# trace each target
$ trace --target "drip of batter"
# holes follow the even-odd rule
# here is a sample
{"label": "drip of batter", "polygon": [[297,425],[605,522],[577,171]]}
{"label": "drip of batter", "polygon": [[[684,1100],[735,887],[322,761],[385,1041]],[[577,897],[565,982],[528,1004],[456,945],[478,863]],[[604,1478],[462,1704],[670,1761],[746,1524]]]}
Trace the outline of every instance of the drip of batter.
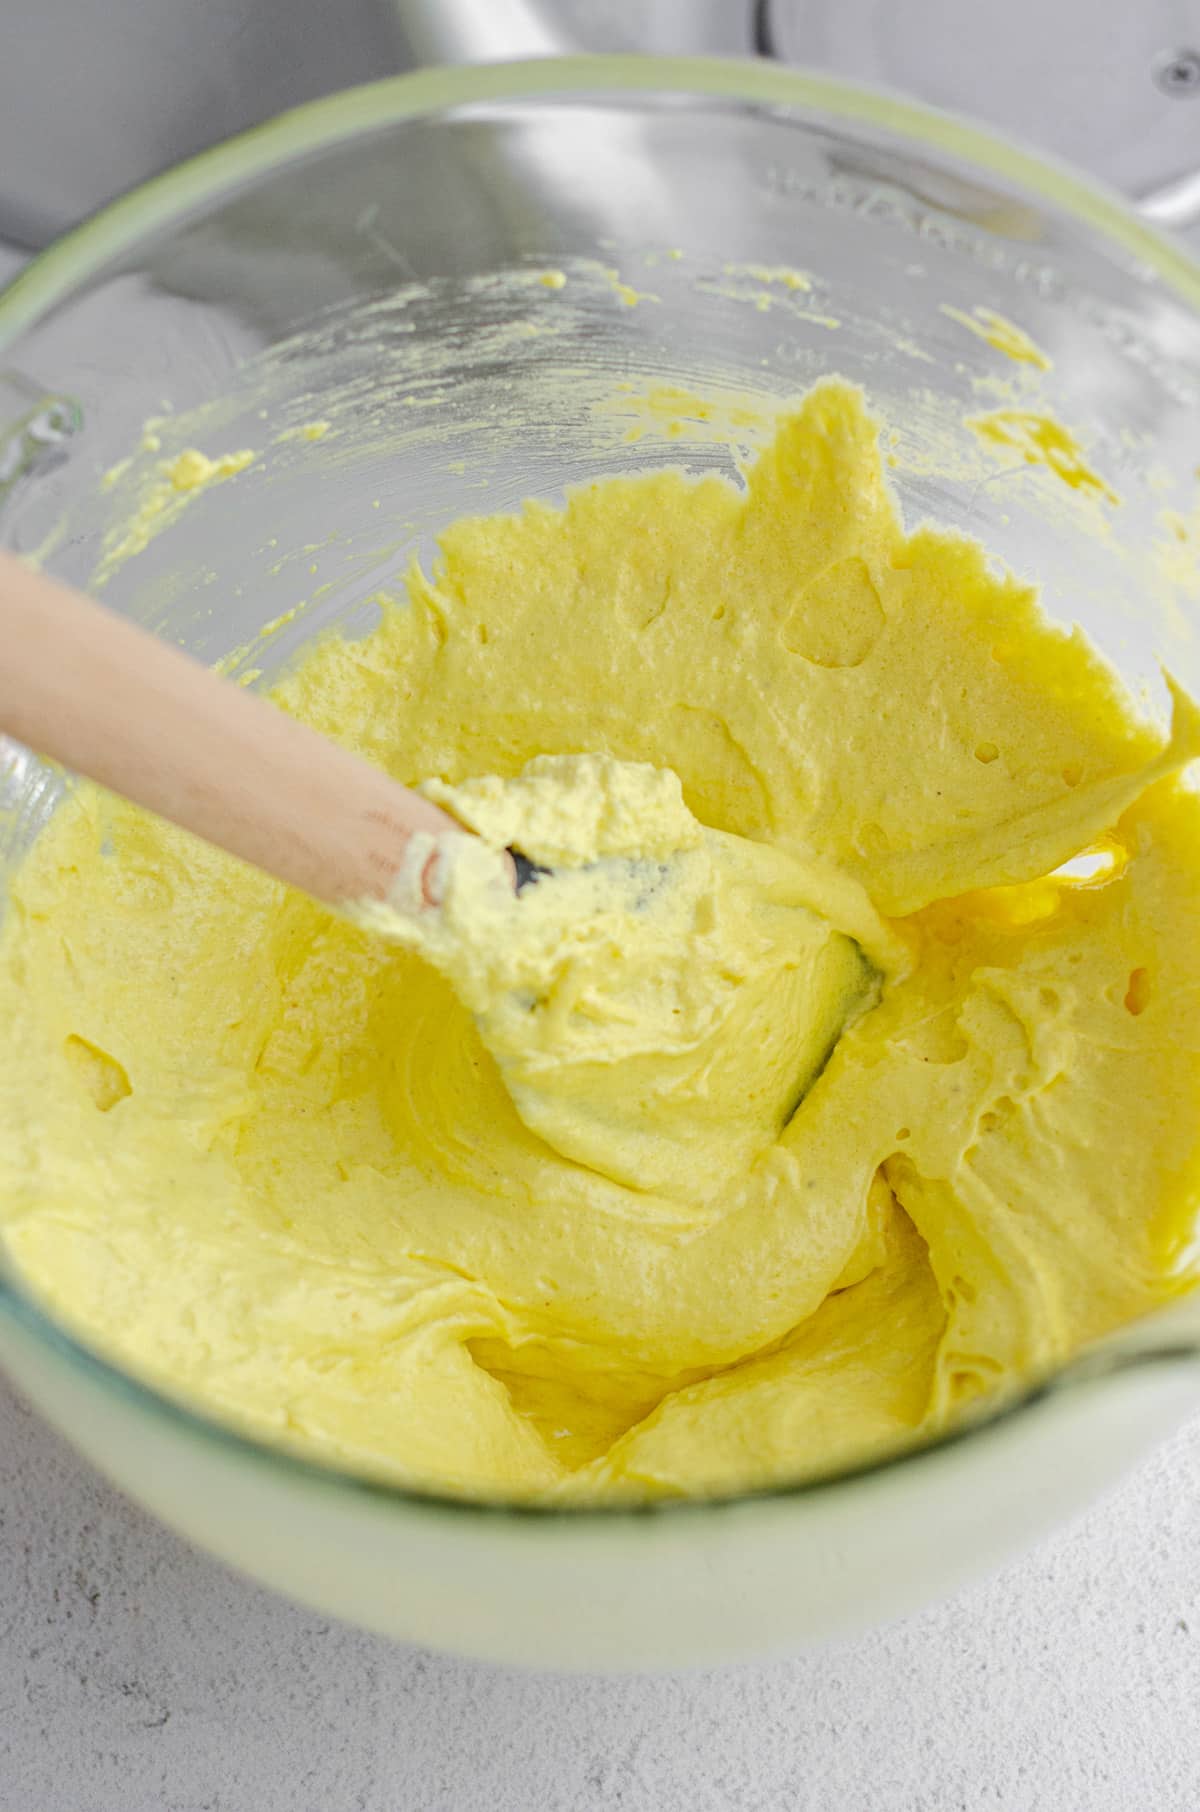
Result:
{"label": "drip of batter", "polygon": [[[354,925],[89,788],[63,805],[17,876],[0,944],[0,1222],[15,1265],[52,1310],[130,1367],[247,1425],[385,1476],[469,1493],[583,1499],[737,1489],[824,1470],[919,1437],[1183,1288],[1200,1176],[1200,1056],[1195,1035],[1200,806],[1179,772],[1200,750],[1197,710],[1177,692],[1170,735],[1145,719],[1083,636],[1051,625],[1029,587],[993,571],[970,540],[901,526],[882,479],[874,427],[856,390],[831,382],[810,395],[737,488],[668,472],[589,485],[565,506],[455,524],[434,574],[410,573],[407,594],[366,641],[320,640],[276,692],[280,704],[434,796],[484,839],[453,863],[440,917]],[[498,851],[513,842],[554,872],[516,900],[494,885]]]}

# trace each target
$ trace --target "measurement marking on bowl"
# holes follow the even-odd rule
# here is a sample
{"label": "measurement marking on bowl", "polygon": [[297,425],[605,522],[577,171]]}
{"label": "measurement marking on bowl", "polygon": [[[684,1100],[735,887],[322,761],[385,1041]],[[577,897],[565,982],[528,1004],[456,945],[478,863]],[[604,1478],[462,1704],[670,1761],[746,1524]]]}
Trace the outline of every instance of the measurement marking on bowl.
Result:
{"label": "measurement marking on bowl", "polygon": [[[1043,302],[1054,304],[1092,326],[1107,343],[1152,376],[1170,400],[1188,408],[1200,405],[1200,387],[1182,373],[1178,362],[1163,357],[1130,325],[1129,318],[1097,297],[1073,287],[1055,266],[1012,251],[998,236],[977,232],[907,196],[875,186],[855,185],[841,175],[827,183],[791,166],[770,163],[759,170],[759,187],[778,200],[803,202],[823,209],[848,211],[860,220],[895,227],[926,244],[962,254],[972,262],[1027,288]],[[1149,287],[1158,286],[1154,270],[1113,246],[1112,253],[1128,277]],[[1027,244],[1014,233],[1011,244]],[[990,198],[998,204],[1006,200],[1001,194]]]}
{"label": "measurement marking on bowl", "polygon": [[380,204],[372,203],[360,213],[355,222],[355,229],[373,245],[397,268],[403,271],[410,279],[417,280],[417,272],[409,260],[376,225],[380,212]]}

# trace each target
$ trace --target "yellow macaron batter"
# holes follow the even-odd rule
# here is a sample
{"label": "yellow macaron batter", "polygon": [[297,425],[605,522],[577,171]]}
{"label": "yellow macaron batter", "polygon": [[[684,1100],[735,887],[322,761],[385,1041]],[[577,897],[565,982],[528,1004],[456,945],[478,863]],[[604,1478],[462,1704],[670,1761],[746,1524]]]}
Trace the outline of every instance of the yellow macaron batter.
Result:
{"label": "yellow macaron batter", "polygon": [[[593,483],[556,506],[456,523],[440,560],[363,640],[322,637],[274,691],[279,704],[439,800],[485,840],[451,876],[437,917],[350,922],[89,786],[69,796],[22,864],[0,934],[0,1228],[17,1270],[52,1311],[121,1365],[239,1424],[382,1477],[472,1495],[573,1500],[733,1491],[824,1471],[920,1437],[1187,1287],[1200,1179],[1200,802],[1180,773],[1200,751],[1198,711],[1176,691],[1170,735],[1141,715],[1108,665],[967,539],[900,526],[862,395],[828,381],[786,417],[740,489],[670,472]],[[473,865],[511,842],[552,871],[514,900]]]}

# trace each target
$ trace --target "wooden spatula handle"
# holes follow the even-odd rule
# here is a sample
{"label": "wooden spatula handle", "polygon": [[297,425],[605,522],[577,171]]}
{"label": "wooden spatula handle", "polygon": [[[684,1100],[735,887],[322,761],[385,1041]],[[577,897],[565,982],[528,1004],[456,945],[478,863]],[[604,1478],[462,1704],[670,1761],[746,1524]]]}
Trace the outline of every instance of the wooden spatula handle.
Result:
{"label": "wooden spatula handle", "polygon": [[278,709],[83,596],[0,550],[0,731],[330,904],[385,895],[415,831],[440,832],[462,828],[438,808]]}

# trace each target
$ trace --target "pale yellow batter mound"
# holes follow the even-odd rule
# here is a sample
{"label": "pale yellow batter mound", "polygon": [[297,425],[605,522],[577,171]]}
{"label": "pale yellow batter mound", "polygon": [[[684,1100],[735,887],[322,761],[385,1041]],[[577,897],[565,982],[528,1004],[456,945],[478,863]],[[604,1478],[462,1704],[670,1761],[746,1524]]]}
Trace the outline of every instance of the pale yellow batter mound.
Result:
{"label": "pale yellow batter mound", "polygon": [[[555,871],[515,901],[489,882],[487,849],[455,870],[438,920],[390,919],[388,942],[87,788],[60,810],[20,873],[0,943],[0,1220],[19,1269],[51,1308],[126,1365],[239,1421],[380,1474],[470,1493],[581,1498],[726,1490],[825,1470],[910,1439],[1048,1366],[1184,1286],[1200,1177],[1200,804],[1177,774],[1200,749],[1196,708],[1177,695],[1170,739],[1146,721],[1083,637],[1050,625],[1028,586],[995,575],[972,542],[899,525],[859,393],[828,383],[809,396],[750,473],[748,491],[668,473],[592,485],[558,508],[456,524],[441,562],[364,642],[322,641],[277,691],[279,702],[408,782],[421,781],[497,848],[514,841]],[[1093,879],[1054,872],[1086,850]]]}

